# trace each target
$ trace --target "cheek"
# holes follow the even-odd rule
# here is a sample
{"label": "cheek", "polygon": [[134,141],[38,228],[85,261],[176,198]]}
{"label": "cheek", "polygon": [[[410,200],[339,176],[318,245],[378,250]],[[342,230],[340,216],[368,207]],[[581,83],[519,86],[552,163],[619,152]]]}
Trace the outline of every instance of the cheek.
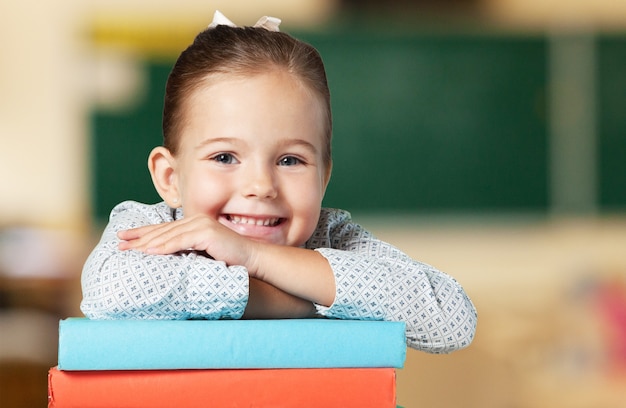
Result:
{"label": "cheek", "polygon": [[293,193],[291,193],[293,198],[298,201],[300,207],[304,209],[320,206],[324,191],[324,185],[319,177],[315,177],[311,176],[308,180],[293,183],[292,188]]}
{"label": "cheek", "polygon": [[323,197],[322,192],[322,186],[318,183],[311,185],[309,184],[307,189],[305,182],[298,185],[298,189],[292,193],[293,200],[292,203],[292,207],[297,213],[299,226],[300,224],[299,232],[304,238],[308,239],[313,232],[317,224],[321,208],[321,201]]}
{"label": "cheek", "polygon": [[313,234],[318,223],[321,208],[318,204],[317,206],[310,206],[307,211],[302,213],[303,216],[300,218],[297,229],[294,231],[295,235],[293,237],[295,246],[301,246],[305,244],[307,240],[309,240]]}
{"label": "cheek", "polygon": [[214,215],[218,213],[230,196],[230,192],[233,185],[223,178],[213,177],[209,174],[198,172],[190,172],[181,184],[181,189],[183,202],[182,203],[186,216],[202,213],[208,215]]}

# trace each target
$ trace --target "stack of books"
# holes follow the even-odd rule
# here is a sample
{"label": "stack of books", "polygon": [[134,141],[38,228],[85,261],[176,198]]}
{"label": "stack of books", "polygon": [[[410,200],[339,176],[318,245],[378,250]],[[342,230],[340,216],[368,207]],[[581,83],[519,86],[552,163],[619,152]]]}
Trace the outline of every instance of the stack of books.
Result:
{"label": "stack of books", "polygon": [[58,365],[50,370],[48,390],[50,408],[75,408],[116,407],[138,408],[179,407],[355,407],[396,408],[396,369],[402,367],[406,356],[405,325],[401,322],[389,322],[322,319],[186,321],[120,320],[91,320],[83,318],[69,318],[60,322]]}

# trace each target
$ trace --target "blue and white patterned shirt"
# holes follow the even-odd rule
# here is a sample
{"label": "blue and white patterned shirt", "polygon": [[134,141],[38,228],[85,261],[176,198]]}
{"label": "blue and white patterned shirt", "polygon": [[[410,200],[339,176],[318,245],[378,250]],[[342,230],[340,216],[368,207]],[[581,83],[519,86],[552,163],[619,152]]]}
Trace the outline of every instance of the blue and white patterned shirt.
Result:
{"label": "blue and white patterned shirt", "polygon": [[[430,266],[412,259],[394,246],[376,239],[371,233],[351,221],[350,215],[347,211],[323,208],[316,230],[304,247],[319,252],[327,259],[335,275],[336,295],[334,303],[330,307],[316,306],[319,315],[332,318],[347,319],[404,321],[407,326],[406,336],[409,347],[432,353],[446,353],[469,346],[474,337],[477,320],[476,310],[461,286],[450,276]],[[80,308],[86,316],[93,319],[187,319],[194,318],[215,319],[226,318],[237,319],[241,317],[247,304],[248,294],[248,273],[244,266],[231,266],[195,252],[169,255],[150,255],[134,250],[122,251],[118,249],[117,231],[181,219],[183,210],[170,208],[164,203],[150,205],[127,201],[115,206],[101,240],[85,263],[82,275],[83,300]]]}

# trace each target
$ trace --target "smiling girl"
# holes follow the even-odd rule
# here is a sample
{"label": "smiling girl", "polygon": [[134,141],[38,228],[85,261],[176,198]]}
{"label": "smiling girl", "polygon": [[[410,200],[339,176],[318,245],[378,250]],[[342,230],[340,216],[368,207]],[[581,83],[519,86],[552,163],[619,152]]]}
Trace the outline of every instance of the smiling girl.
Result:
{"label": "smiling girl", "polygon": [[277,30],[277,20],[264,18],[256,27],[237,28],[221,16],[223,24],[214,24],[197,36],[193,44],[180,55],[167,81],[163,122],[164,144],[152,150],[147,164],[155,187],[164,202],[152,205],[128,201],[115,206],[101,240],[84,265],[82,280],[84,298],[80,306],[87,317],[98,319],[127,318],[161,319],[280,318],[329,317],[347,319],[398,320],[407,322],[407,345],[433,353],[448,352],[468,346],[475,335],[476,310],[460,285],[453,278],[428,265],[415,261],[390,244],[378,240],[351,219],[348,212],[320,207],[332,171],[330,97],[322,59],[313,47]]}

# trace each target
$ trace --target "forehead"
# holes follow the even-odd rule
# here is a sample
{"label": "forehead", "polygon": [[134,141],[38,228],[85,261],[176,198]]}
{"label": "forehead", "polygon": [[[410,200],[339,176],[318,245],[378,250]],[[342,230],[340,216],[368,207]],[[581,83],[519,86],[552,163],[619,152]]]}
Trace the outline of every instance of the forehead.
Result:
{"label": "forehead", "polygon": [[248,88],[249,91],[254,92],[260,90],[267,85],[274,87],[275,93],[279,93],[284,90],[295,90],[308,98],[319,99],[319,103],[324,103],[323,98],[320,98],[316,91],[310,86],[298,75],[280,66],[269,66],[257,71],[236,69],[220,72],[215,72],[204,76],[192,90],[189,96],[192,98],[197,95],[211,90],[222,89]]}
{"label": "forehead", "polygon": [[277,137],[289,134],[312,134],[315,142],[321,144],[320,149],[324,150],[327,117],[324,99],[308,87],[296,76],[284,70],[273,70],[252,75],[229,74],[213,74],[207,77],[190,92],[183,108],[182,144],[190,136],[201,134],[205,135],[218,132],[220,137],[257,132],[275,131]]}

